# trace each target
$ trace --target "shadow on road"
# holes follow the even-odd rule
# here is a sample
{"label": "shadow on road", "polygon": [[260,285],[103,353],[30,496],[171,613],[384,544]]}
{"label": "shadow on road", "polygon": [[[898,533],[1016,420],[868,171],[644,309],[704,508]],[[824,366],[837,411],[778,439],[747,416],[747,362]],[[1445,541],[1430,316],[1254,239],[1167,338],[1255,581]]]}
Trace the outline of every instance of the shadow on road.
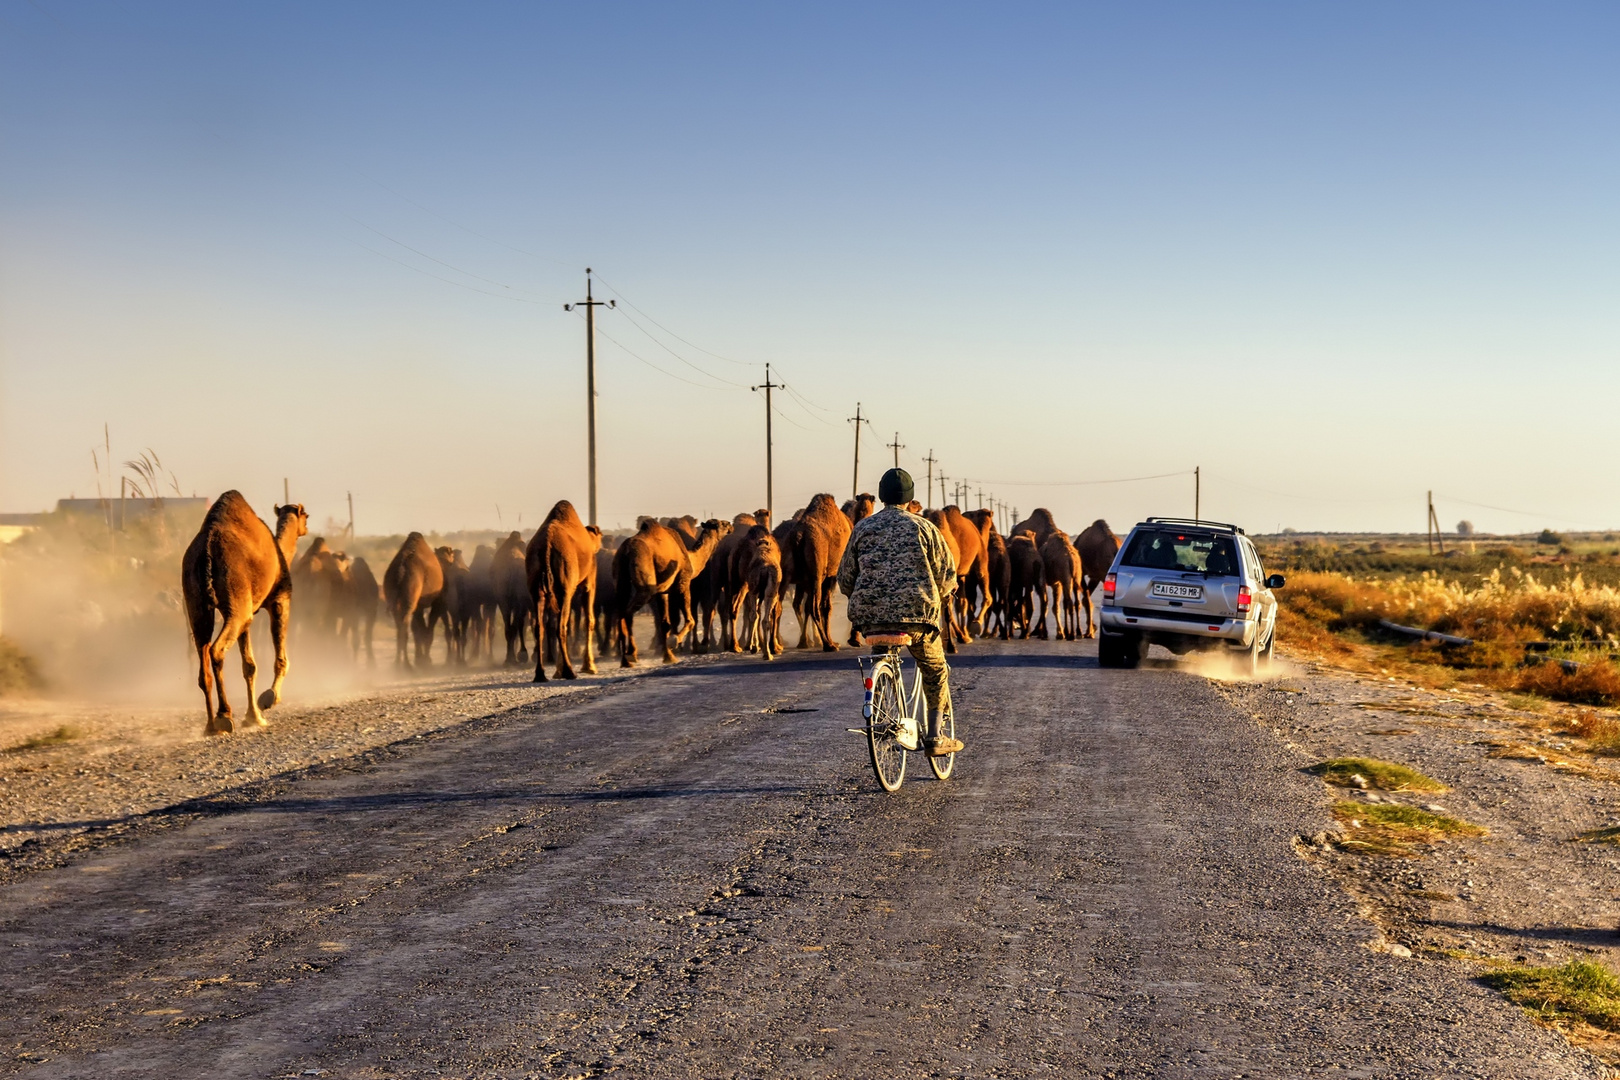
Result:
{"label": "shadow on road", "polygon": [[466,792],[398,792],[319,799],[290,799],[266,801],[229,798],[206,798],[146,814],[115,818],[43,823],[21,823],[0,827],[0,833],[24,832],[50,832],[111,827],[151,816],[172,813],[193,813],[216,817],[238,813],[300,814],[390,810],[395,808],[505,802],[556,803],[579,805],[655,799],[673,799],[778,795],[814,799],[848,792],[814,791],[791,785],[721,786],[652,786],[555,791],[523,789],[500,789]]}

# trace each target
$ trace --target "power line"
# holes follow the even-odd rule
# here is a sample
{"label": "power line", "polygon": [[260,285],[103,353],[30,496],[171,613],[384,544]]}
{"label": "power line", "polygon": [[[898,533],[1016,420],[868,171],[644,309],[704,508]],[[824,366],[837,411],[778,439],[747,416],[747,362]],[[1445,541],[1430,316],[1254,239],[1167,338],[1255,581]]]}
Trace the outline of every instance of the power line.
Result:
{"label": "power line", "polygon": [[715,353],[687,340],[668,328],[634,304],[612,285],[598,275],[597,279],[610,289],[625,305],[641,314],[656,326],[684,344],[717,359],[742,366],[762,366],[760,361],[740,361]]}
{"label": "power line", "polygon": [[442,277],[406,261],[376,250],[351,238],[347,238],[356,246],[374,255],[407,268],[436,280],[478,293],[513,302],[533,305],[538,302],[528,298],[497,293],[475,287],[459,281]]}
{"label": "power line", "polygon": [[561,260],[551,256],[545,256],[519,248],[476,231],[414,200],[371,176],[351,166],[350,171],[416,208],[469,234],[512,251],[532,257],[561,264]]}
{"label": "power line", "polygon": [[683,357],[653,335],[631,316],[622,311],[618,313],[623,315],[628,321],[662,349],[687,366],[709,378],[739,388],[743,388],[743,384],[715,375]]}
{"label": "power line", "polygon": [[596,328],[598,334],[644,365],[668,377],[692,386],[707,390],[722,391],[726,388],[699,383],[657,366],[624,345],[600,328]]}
{"label": "power line", "polygon": [[996,480],[981,478],[972,478],[975,482],[999,486],[1013,486],[1056,487],[1101,485],[1137,482],[1192,475],[1192,470],[1182,470],[1174,472],[1135,477],[1097,480],[1056,481],[1048,482]]}
{"label": "power line", "polygon": [[506,283],[480,276],[464,270],[454,265],[404,243],[351,216],[348,220],[399,246],[420,256],[456,272],[471,278],[508,289],[513,288]]}

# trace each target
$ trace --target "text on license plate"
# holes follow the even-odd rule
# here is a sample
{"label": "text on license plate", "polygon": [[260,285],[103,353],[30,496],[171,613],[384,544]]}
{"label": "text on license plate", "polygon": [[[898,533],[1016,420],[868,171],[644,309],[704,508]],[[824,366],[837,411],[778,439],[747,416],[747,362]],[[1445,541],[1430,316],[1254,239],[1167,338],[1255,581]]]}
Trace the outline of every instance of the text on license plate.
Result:
{"label": "text on license plate", "polygon": [[1186,585],[1173,583],[1155,582],[1152,586],[1152,595],[1180,599],[1202,600],[1202,587],[1197,585]]}

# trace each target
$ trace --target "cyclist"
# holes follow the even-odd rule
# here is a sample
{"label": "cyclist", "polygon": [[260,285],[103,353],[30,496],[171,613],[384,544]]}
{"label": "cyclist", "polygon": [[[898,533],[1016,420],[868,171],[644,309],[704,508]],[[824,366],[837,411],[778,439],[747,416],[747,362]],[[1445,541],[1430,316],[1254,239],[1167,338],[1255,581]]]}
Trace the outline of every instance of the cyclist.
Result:
{"label": "cyclist", "polygon": [[952,714],[947,665],[941,639],[942,607],[957,587],[956,565],[941,534],[931,522],[907,510],[914,497],[914,482],[907,471],[895,467],[881,477],[878,493],[884,508],[856,524],[843,555],[838,574],[839,589],[848,597],[848,616],[853,627],[864,633],[903,633],[909,635],[909,649],[917,664],[929,711],[929,723],[923,747],[930,756],[943,756],[964,750],[964,743],[946,734],[945,720]]}

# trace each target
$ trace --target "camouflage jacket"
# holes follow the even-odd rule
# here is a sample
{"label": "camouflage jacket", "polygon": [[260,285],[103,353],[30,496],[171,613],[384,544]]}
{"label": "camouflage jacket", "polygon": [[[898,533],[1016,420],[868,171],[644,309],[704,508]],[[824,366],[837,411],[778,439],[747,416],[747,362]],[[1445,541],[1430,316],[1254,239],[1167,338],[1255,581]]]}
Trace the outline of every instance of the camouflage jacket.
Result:
{"label": "camouflage jacket", "polygon": [[925,625],[938,630],[941,624],[941,601],[956,589],[956,567],[943,537],[933,524],[894,505],[856,523],[837,572],[840,590],[849,597],[848,618],[854,627]]}

